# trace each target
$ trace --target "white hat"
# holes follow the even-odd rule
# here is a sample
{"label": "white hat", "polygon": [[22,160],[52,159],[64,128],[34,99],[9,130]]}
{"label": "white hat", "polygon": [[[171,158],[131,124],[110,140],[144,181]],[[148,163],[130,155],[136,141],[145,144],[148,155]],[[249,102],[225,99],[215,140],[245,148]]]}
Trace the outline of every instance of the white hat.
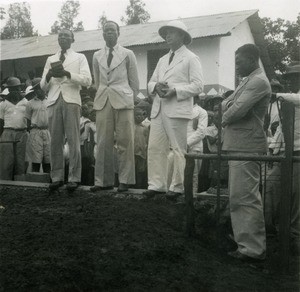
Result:
{"label": "white hat", "polygon": [[34,92],[33,88],[31,85],[29,86],[25,89],[25,96],[33,92]]}
{"label": "white hat", "polygon": [[184,44],[187,45],[191,43],[192,42],[192,38],[190,34],[188,33],[186,25],[181,21],[179,20],[172,20],[166,25],[161,27],[158,32],[159,32],[159,35],[164,39],[166,39],[167,29],[168,28],[175,28],[185,33],[184,41]]}

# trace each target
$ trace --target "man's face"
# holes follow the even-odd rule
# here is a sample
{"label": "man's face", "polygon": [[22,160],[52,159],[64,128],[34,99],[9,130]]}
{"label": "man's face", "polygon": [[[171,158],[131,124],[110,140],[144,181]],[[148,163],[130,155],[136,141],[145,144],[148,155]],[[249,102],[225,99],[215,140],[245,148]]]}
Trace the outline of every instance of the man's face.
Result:
{"label": "man's face", "polygon": [[287,81],[288,89],[293,93],[298,93],[298,92],[300,89],[300,74],[289,74],[287,77]]}
{"label": "man's face", "polygon": [[177,47],[179,48],[182,44],[183,46],[184,35],[181,31],[175,28],[174,28],[171,27],[166,29],[166,41],[170,48]]}
{"label": "man's face", "polygon": [[108,47],[112,47],[116,45],[119,35],[118,31],[117,26],[115,23],[109,22],[107,23],[106,23],[103,29],[103,37]]}
{"label": "man's face", "polygon": [[67,30],[61,30],[58,35],[58,42],[62,50],[66,50],[70,48],[74,40],[71,31]]}
{"label": "man's face", "polygon": [[247,76],[252,72],[253,64],[252,60],[248,57],[242,54],[238,53],[235,58],[236,68],[237,74],[242,77],[246,77]]}

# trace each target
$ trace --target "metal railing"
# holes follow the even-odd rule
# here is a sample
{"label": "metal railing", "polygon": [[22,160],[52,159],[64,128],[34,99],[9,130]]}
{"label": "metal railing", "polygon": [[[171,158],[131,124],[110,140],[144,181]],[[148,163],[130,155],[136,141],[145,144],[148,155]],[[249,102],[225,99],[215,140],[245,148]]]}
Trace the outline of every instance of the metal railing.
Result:
{"label": "metal railing", "polygon": [[[219,227],[220,211],[220,177],[221,161],[227,161],[231,160],[240,161],[255,161],[276,162],[280,162],[281,166],[281,180],[281,198],[279,224],[279,235],[280,259],[282,272],[286,273],[289,268],[289,256],[290,234],[291,208],[291,201],[293,189],[293,163],[300,162],[300,156],[293,156],[294,142],[294,125],[295,109],[293,104],[286,102],[282,102],[281,110],[282,118],[282,128],[285,144],[285,152],[284,156],[273,156],[261,155],[255,156],[244,154],[246,155],[229,155],[221,152],[221,127],[218,127],[218,149],[217,154],[186,154],[186,158],[185,179],[184,184],[185,192],[186,214],[187,218],[186,225],[186,232],[188,236],[193,236],[195,233],[195,217],[193,191],[193,175],[195,163],[194,159],[202,159],[217,160],[217,184],[216,207],[216,216],[217,228]],[[219,107],[219,117],[221,117],[221,104]]]}

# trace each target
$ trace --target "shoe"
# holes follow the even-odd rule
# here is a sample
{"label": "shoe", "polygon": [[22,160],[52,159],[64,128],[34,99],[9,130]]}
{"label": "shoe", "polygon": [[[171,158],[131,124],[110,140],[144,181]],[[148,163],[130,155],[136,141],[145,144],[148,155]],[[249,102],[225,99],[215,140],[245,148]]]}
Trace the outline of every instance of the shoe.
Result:
{"label": "shoe", "polygon": [[118,188],[117,191],[119,192],[123,192],[128,191],[128,185],[123,183],[120,183]]}
{"label": "shoe", "polygon": [[74,191],[78,188],[79,184],[78,182],[68,182],[66,186],[66,188],[67,190],[72,192],[73,191]]}
{"label": "shoe", "polygon": [[142,194],[146,196],[147,198],[151,198],[158,194],[165,194],[165,192],[158,191],[152,190],[147,190],[142,193]]}
{"label": "shoe", "polygon": [[102,191],[107,190],[113,190],[114,187],[112,186],[108,186],[104,187],[95,185],[91,187],[90,190],[92,192]]}
{"label": "shoe", "polygon": [[178,192],[168,191],[166,194],[166,198],[172,200],[176,200],[179,196],[183,195],[182,193]]}
{"label": "shoe", "polygon": [[257,262],[261,262],[265,260],[262,258],[256,258],[250,257],[246,255],[241,253],[237,250],[234,251],[230,252],[227,253],[227,254],[232,257],[241,261],[246,262],[253,263]]}
{"label": "shoe", "polygon": [[58,189],[59,187],[63,186],[64,182],[63,184],[63,181],[55,181],[57,182],[52,182],[49,186],[49,190],[53,191]]}

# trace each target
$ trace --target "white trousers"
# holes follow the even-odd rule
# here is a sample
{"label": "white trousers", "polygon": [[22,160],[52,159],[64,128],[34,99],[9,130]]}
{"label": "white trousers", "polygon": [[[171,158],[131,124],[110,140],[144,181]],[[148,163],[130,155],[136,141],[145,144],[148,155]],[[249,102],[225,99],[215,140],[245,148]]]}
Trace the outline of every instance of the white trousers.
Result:
{"label": "white trousers", "polygon": [[54,104],[48,107],[48,111],[49,129],[51,137],[50,149],[51,171],[51,177],[53,182],[60,181],[64,181],[64,160],[63,151],[65,142],[65,138],[67,138],[70,152],[69,159],[69,167],[68,182],[81,182],[81,163],[80,140],[80,134],[79,130],[80,122],[80,107],[78,104],[70,103],[66,103],[61,95]]}
{"label": "white trousers", "polygon": [[[229,161],[229,181],[230,203],[230,211],[234,238],[238,246],[238,249],[241,253],[254,258],[265,258],[266,242],[265,225],[261,195],[259,191],[260,169],[259,162],[249,161]],[[232,152],[229,154],[241,154],[243,153]],[[259,154],[251,153],[255,155]]]}
{"label": "white trousers", "polygon": [[117,149],[118,177],[120,183],[129,184],[135,184],[135,171],[134,148],[134,113],[133,109],[125,109],[115,110],[110,103],[108,99],[102,110],[96,110],[96,117],[97,141],[97,147],[95,169],[95,185],[105,187],[114,185],[115,174],[114,169],[114,138],[116,141]]}
{"label": "white trousers", "polygon": [[[165,192],[168,190],[183,193],[184,191],[184,180],[185,156],[187,145],[187,129],[188,119],[176,118],[169,118],[161,111],[156,118],[151,119],[151,123],[149,140],[148,153],[148,189],[152,190]],[[168,184],[168,177],[170,178]]]}

